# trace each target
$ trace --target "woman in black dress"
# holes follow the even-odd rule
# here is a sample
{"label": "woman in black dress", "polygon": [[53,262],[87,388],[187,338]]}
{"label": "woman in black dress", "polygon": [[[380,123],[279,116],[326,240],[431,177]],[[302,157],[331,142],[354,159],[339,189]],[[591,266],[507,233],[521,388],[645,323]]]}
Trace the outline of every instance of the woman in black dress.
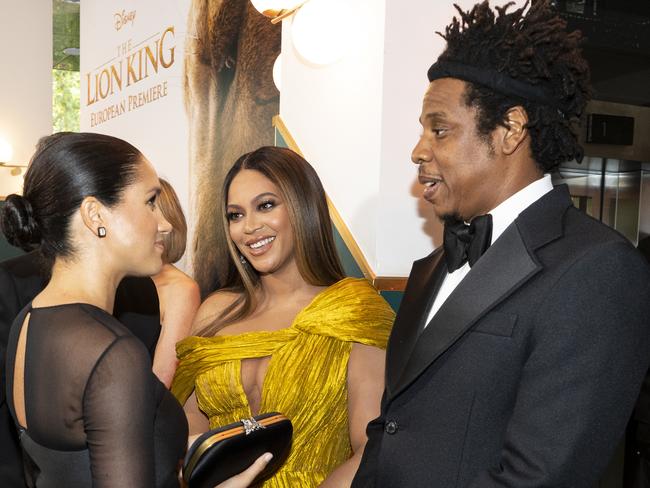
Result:
{"label": "woman in black dress", "polygon": [[[53,261],[50,283],[14,320],[7,349],[7,399],[23,445],[29,485],[39,487],[178,487],[177,469],[187,442],[187,422],[179,404],[153,374],[146,347],[111,315],[118,283],[127,275],[153,275],[161,270],[162,236],[171,229],[155,204],[160,188],[157,173],[139,151],[125,141],[105,135],[85,133],[61,133],[45,138],[39,145],[25,177],[24,196],[9,195],[1,219],[3,231],[12,244],[38,244],[43,255]],[[242,487],[264,466],[263,458],[235,480],[226,481],[225,486]]]}

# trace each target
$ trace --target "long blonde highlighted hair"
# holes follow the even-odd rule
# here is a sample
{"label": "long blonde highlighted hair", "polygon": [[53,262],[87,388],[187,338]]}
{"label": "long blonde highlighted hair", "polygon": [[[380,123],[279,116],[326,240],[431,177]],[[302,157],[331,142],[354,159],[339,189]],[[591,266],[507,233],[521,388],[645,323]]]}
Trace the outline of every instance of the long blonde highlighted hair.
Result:
{"label": "long blonde highlighted hair", "polygon": [[321,182],[312,166],[302,157],[289,149],[270,146],[264,146],[240,157],[226,175],[223,186],[220,209],[221,215],[221,225],[218,234],[218,249],[227,251],[218,262],[217,275],[221,290],[237,293],[239,297],[218,315],[215,320],[200,331],[199,335],[210,336],[225,326],[249,316],[257,307],[256,292],[260,285],[259,275],[251,265],[240,261],[239,252],[229,235],[229,224],[227,218],[227,205],[229,189],[234,178],[242,169],[258,171],[277,186],[286,205],[294,236],[294,247],[297,266],[301,275],[307,283],[316,286],[328,286],[342,279],[344,274],[335,246],[325,192]]}

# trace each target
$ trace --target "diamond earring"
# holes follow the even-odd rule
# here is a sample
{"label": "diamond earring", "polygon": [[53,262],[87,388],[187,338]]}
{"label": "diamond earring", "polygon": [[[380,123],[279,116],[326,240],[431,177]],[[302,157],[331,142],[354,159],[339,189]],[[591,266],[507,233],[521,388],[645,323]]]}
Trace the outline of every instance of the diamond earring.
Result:
{"label": "diamond earring", "polygon": [[107,236],[106,228],[102,226],[101,226],[97,228],[97,234],[99,238],[103,238]]}

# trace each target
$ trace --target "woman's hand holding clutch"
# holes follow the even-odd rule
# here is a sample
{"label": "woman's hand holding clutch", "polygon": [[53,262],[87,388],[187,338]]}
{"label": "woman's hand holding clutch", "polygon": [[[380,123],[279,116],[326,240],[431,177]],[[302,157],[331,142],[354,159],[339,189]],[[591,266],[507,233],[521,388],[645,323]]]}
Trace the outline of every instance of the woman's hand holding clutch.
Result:
{"label": "woman's hand holding clutch", "polygon": [[236,488],[245,487],[255,482],[259,482],[273,475],[282,465],[290,452],[293,429],[291,422],[287,417],[277,412],[268,412],[204,432],[194,439],[187,452],[182,469],[183,479],[189,488],[214,488],[215,484],[221,488]]}
{"label": "woman's hand holding clutch", "polygon": [[265,453],[256,460],[251,466],[241,473],[219,484],[214,488],[247,488],[264,469],[272,458],[274,456],[270,453]]}

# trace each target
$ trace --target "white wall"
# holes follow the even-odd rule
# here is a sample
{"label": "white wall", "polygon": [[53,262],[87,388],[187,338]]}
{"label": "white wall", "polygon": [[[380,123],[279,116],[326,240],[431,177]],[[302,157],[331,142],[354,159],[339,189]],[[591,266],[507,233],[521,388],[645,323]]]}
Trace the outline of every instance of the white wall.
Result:
{"label": "white wall", "polygon": [[[297,55],[290,38],[291,21],[284,21],[282,48],[283,64],[280,115],[308,160],[315,166],[331,199],[355,238],[375,274],[379,276],[407,276],[413,260],[426,256],[441,242],[441,227],[422,198],[415,165],[410,162],[410,153],[420,133],[419,119],[422,97],[428,85],[426,72],[444,48],[444,40],[434,32],[442,31],[456,13],[453,2],[468,10],[477,0],[348,0],[356,20],[359,40],[339,62],[323,67],[311,66]],[[332,25],[332,35],[336,35],[336,25]]]}
{"label": "white wall", "polygon": [[439,225],[421,196],[421,189],[417,181],[417,168],[410,160],[411,151],[421,131],[418,120],[421,109],[422,97],[428,85],[426,71],[442,50],[445,43],[435,33],[450,16],[443,14],[449,7],[445,2],[411,1],[408,9],[402,2],[391,0],[387,2],[386,24],[384,46],[385,57],[384,72],[384,89],[382,94],[381,161],[380,187],[381,201],[376,218],[382,223],[378,228],[376,242],[378,259],[375,265],[375,273],[380,276],[408,276],[412,261],[430,253],[442,241],[433,238],[439,236]]}
{"label": "white wall", "polygon": [[34,151],[35,145],[39,138],[52,133],[52,0],[0,0],[0,137],[5,138],[13,147],[13,154],[12,163],[27,164]]}
{"label": "white wall", "polygon": [[[381,103],[383,82],[382,78],[384,57],[383,44],[385,17],[385,0],[349,0],[351,10],[341,15],[354,15],[358,22],[357,41],[352,43],[342,59],[328,66],[316,66],[306,63],[296,52],[291,37],[291,20],[283,21],[282,44],[282,86],[280,100],[280,115],[302,151],[318,172],[329,196],[354,234],[356,240],[369,263],[376,262],[377,215],[375,210],[379,201],[382,109]],[[332,24],[332,35],[336,35],[337,24]]]}

